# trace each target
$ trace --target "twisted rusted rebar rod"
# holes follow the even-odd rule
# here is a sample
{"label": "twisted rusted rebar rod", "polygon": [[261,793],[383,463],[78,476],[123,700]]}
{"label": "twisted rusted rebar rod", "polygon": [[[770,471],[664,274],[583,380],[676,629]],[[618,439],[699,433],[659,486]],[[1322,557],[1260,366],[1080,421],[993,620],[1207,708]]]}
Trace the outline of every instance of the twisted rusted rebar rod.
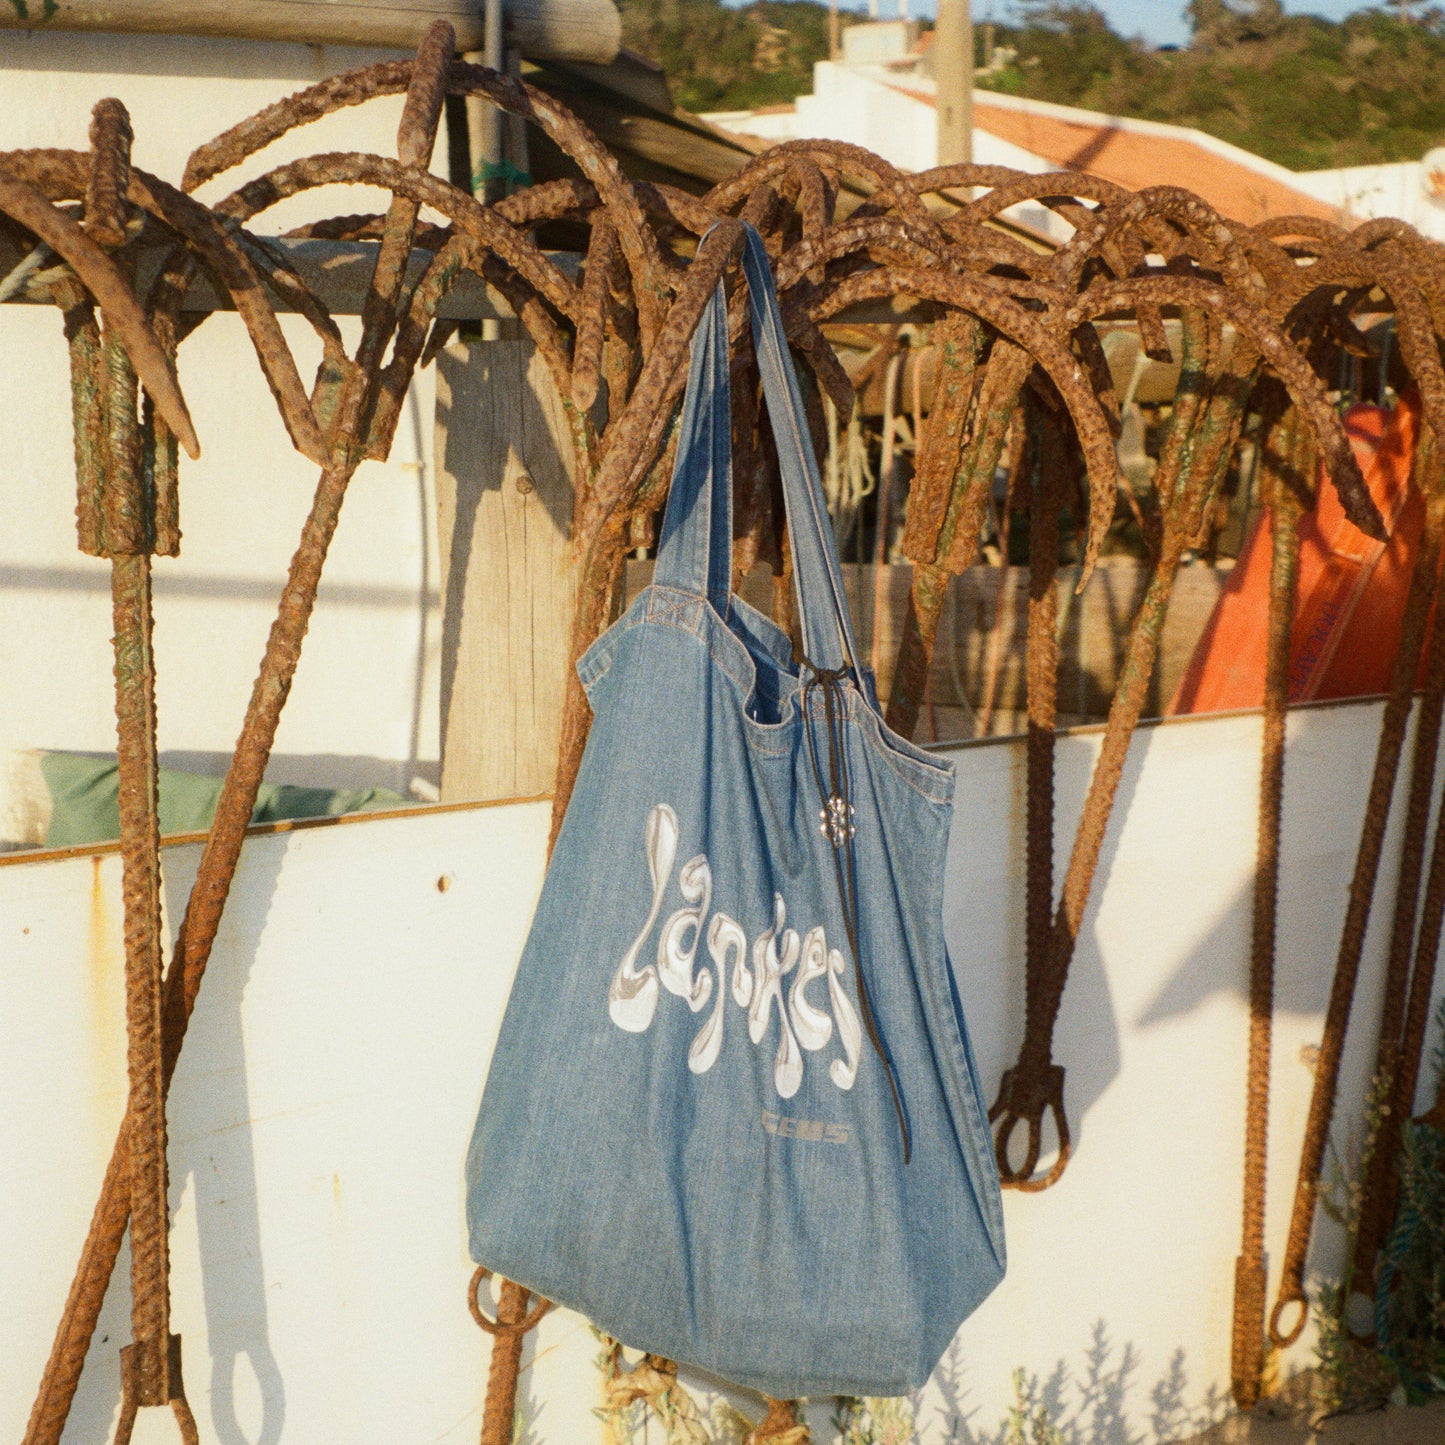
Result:
{"label": "twisted rusted rebar rod", "polygon": [[495,1319],[487,1315],[480,1302],[478,1291],[492,1272],[480,1266],[474,1273],[468,1287],[469,1308],[477,1325],[492,1337],[492,1351],[480,1445],[511,1445],[515,1416],[516,1391],[524,1338],[553,1306],[546,1299],[537,1298],[534,1303],[530,1292],[508,1280],[501,1281]]}
{"label": "twisted rusted rebar rod", "polygon": [[[349,480],[361,458],[355,439],[375,386],[377,365],[392,328],[417,207],[410,199],[398,198],[392,204],[363,313],[363,336],[335,418],[331,461],[323,473],[283,594],[237,748],[223,786],[166,979],[163,998],[164,1048],[160,1066],[160,1094],[168,1088],[211,951],[280,716],[297,664],[325,558]],[[25,1437],[25,1445],[57,1445],[64,1427],[130,1212],[127,1187],[138,1162],[130,1115],[120,1131]],[[404,158],[415,164],[429,156],[442,101],[434,57],[451,55],[451,29],[439,22],[421,48],[399,135]]]}
{"label": "twisted rusted rebar rod", "polygon": [[1242,1410],[1257,1404],[1263,1371],[1267,1300],[1265,1225],[1269,1099],[1277,916],[1290,650],[1298,573],[1298,527],[1308,498],[1308,480],[1314,473],[1313,454],[1297,413],[1291,408],[1268,433],[1262,424],[1260,445],[1267,448],[1265,471],[1271,554],[1257,850],[1252,919],[1241,1252],[1236,1261],[1231,1363],[1233,1397]]}
{"label": "twisted rusted rebar rod", "polygon": [[[1184,313],[1181,386],[1155,480],[1163,524],[1159,550],[1131,628],[1099,756],[1095,764],[1046,948],[1037,944],[1027,979],[1025,1034],[1016,1064],[1004,1072],[989,1118],[995,1125],[995,1153],[1003,1185],[1031,1192],[1048,1187],[1060,1178],[1069,1160],[1072,1145],[1063,1095],[1064,1071],[1052,1058],[1053,1035],[1074,950],[1132,735],[1141,716],[1180,557],[1198,525],[1197,520],[1227,466],[1237,435],[1240,408],[1230,386],[1245,360],[1240,352],[1221,362],[1221,328],[1217,318],[1193,311]],[[1057,1158],[1045,1176],[1035,1177],[1045,1113],[1054,1115],[1059,1143]],[[1016,1166],[1009,1157],[1010,1138],[1021,1124],[1027,1133],[1024,1161]]]}
{"label": "twisted rusted rebar rod", "polygon": [[7,172],[6,156],[0,154],[0,213],[14,219],[66,261],[119,337],[141,381],[164,415],[167,424],[193,459],[199,456],[199,443],[171,364],[157,341],[131,289],[110,258],[73,220],[53,205],[39,189]]}
{"label": "twisted rusted rebar rod", "polygon": [[[1385,982],[1374,1075],[1388,1091],[1386,1122],[1366,1169],[1353,1249],[1352,1286],[1357,1293],[1373,1295],[1376,1278],[1376,1260],[1393,1218],[1396,1195],[1396,1171],[1402,1124],[1412,1114],[1418,1062],[1407,1064],[1406,1012],[1412,989],[1411,969],[1422,878],[1426,868],[1427,836],[1445,700],[1445,626],[1433,621],[1424,663],[1424,689],[1417,711],[1410,787]],[[1425,529],[1434,536],[1445,536],[1445,476],[1416,470],[1415,482],[1424,489]],[[1423,960],[1415,955],[1417,973]]]}

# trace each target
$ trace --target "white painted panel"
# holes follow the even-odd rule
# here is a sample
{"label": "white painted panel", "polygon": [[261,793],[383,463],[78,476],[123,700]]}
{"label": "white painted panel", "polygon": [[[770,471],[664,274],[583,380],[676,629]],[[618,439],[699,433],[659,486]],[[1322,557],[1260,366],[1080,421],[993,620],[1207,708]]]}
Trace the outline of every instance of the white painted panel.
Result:
{"label": "white painted panel", "polygon": [[[204,450],[200,462],[181,461],[182,556],[156,562],[157,653],[163,762],[215,773],[233,746],[317,479],[317,468],[292,450],[242,322],[232,313],[209,318],[181,347],[177,369]],[[414,776],[438,780],[440,611],[430,458],[434,386],[428,369],[412,385],[388,464],[363,463],[351,485],[268,776],[274,781],[337,787],[383,785],[405,792]],[[51,307],[0,307],[0,350],[16,376],[16,402],[0,414],[0,511],[11,520],[0,539],[0,676],[26,683],[0,688],[0,749],[115,750],[108,566],[77,551],[68,361],[59,317]],[[188,38],[9,32],[0,33],[1,146],[85,147],[91,107],[101,96],[119,96],[133,115],[135,163],[178,185],[190,150],[253,112],[331,73],[393,56],[391,52]],[[302,127],[200,192],[213,203],[242,181],[294,156],[335,149],[393,154],[402,99],[390,96]],[[256,220],[256,230],[276,232],[305,219],[378,209],[386,197],[366,188],[333,188],[288,202]],[[321,354],[311,330],[298,316],[283,316],[280,323],[308,388]],[[354,348],[360,323],[342,318],[343,336]],[[444,135],[433,166],[445,171]]]}
{"label": "white painted panel", "polygon": [[[461,1163],[490,1048],[540,880],[548,811],[541,803],[373,819],[250,840],[176,1082],[172,1123],[176,1328],[185,1335],[188,1383],[206,1441],[471,1441],[477,1435],[488,1348],[467,1314]],[[1126,772],[1058,1028],[1077,1154],[1059,1186],[1042,1196],[1006,1195],[1010,1275],[961,1334],[919,1406],[928,1441],[997,1439],[1015,1367],[1024,1367],[1096,1445],[1168,1439],[1219,1407],[1227,1391],[1230,1295],[1239,1228],[1248,938],[1260,719],[1239,715],[1142,729]],[[0,1439],[19,1438],[124,1099],[117,860],[111,855],[0,865],[0,1356]],[[1318,1038],[1378,726],[1378,704],[1303,709],[1290,720],[1268,1237],[1279,1261],[1310,1083],[1299,1049]],[[1015,741],[959,749],[958,816],[945,910],[987,1093],[1021,1034],[1023,751]],[[556,1313],[529,1354],[523,1404],[537,1445],[597,1439],[595,1343],[583,1321]],[[116,1403],[115,1349],[128,1338],[124,1284],[112,1289],[68,1440],[100,1440]],[[1371,1056],[1388,906],[1373,921],[1343,1086],[1348,1137]],[[1060,742],[1058,850],[1061,870],[1099,735],[1088,732]],[[166,852],[167,901],[174,921],[199,852],[192,846]],[[1338,1238],[1324,1227],[1313,1267],[1337,1268]],[[1400,832],[1395,818],[1380,898],[1389,899]],[[144,1440],[172,1439],[173,1426],[156,1414]]]}
{"label": "white painted panel", "polygon": [[[1022,1365],[1089,1440],[1124,1441],[1123,1424],[1088,1435],[1103,1400],[1117,1399],[1130,1428],[1152,1442],[1156,1412],[1169,1440],[1214,1412],[1227,1396],[1234,1264],[1240,1237],[1248,972],[1260,719],[1230,715],[1141,729],[1129,759],[1061,1011],[1056,1039],[1076,1153],[1060,1184],[1040,1195],[1004,1194],[1010,1269],[998,1295],[961,1330],[942,1378],[967,1393],[963,1414],[974,1431],[996,1426],[1000,1383]],[[1312,1080],[1300,1049],[1319,1040],[1378,733],[1378,703],[1300,709],[1290,717],[1277,976],[1267,1230],[1272,1289],[1277,1283]],[[1022,1034],[1022,748],[971,748],[958,755],[961,787],[947,909],[951,943],[987,1091],[1014,1057]],[[1373,1058],[1405,790],[1401,778],[1343,1070],[1335,1136],[1348,1151]],[[1091,729],[1060,742],[1055,880],[1061,878],[1100,733]],[[1309,1278],[1339,1273],[1339,1231],[1321,1220]],[[1312,1361],[1312,1330],[1284,1361],[1286,1370]],[[935,1379],[932,1417],[947,1416]]]}
{"label": "white painted panel", "polygon": [[1345,211],[1362,220],[1380,217],[1393,217],[1407,221],[1424,235],[1435,240],[1445,239],[1445,212],[1430,191],[1430,177],[1422,160],[1415,160],[1299,173],[1294,182],[1300,189]]}
{"label": "white painted panel", "polygon": [[[3,148],[48,147],[87,150],[90,110],[101,97],[116,96],[126,105],[134,129],[133,163],[177,186],[193,149],[270,104],[330,76],[352,68],[406,56],[407,51],[174,36],[8,30],[0,35],[0,92],[5,100]],[[404,99],[398,95],[343,109],[288,134],[239,167],[207,183],[198,193],[209,205],[263,170],[303,155],[331,150],[364,150],[395,156],[395,137]],[[386,195],[374,188],[331,187],[312,199],[294,197],[267,213],[266,229],[279,232],[312,217],[372,210]],[[438,147],[441,174],[445,172],[445,146]]]}
{"label": "white painted panel", "polygon": [[[495,1032],[540,879],[550,809],[535,804],[388,820],[385,830],[343,825],[252,839],[237,880],[172,1093],[171,1131],[175,1328],[185,1336],[188,1389],[207,1440],[475,1440],[488,1351],[467,1310],[461,1166]],[[124,1102],[124,1033],[119,956],[118,858],[110,856],[0,868],[0,1199],[0,1352],[0,1437],[19,1438]],[[118,1386],[115,1348],[129,1339],[123,1256],[66,1438],[89,1443],[106,1437]],[[166,898],[173,925],[200,854],[192,845],[165,853]],[[172,1439],[173,1424],[147,1411],[145,1439]]]}

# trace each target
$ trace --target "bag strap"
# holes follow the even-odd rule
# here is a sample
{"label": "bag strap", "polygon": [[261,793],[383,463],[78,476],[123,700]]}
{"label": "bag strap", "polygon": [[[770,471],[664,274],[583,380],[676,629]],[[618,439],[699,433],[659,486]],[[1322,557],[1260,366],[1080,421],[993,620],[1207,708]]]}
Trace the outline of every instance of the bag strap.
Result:
{"label": "bag strap", "polygon": [[748,286],[754,344],[777,451],[792,548],[795,587],[806,660],[817,670],[840,670],[857,667],[858,653],[837,561],[835,546],[804,410],[779,311],[775,286],[762,239],[753,227],[747,226],[742,260]]}
{"label": "bag strap", "polygon": [[[885,1070],[897,1114],[905,1165],[911,1158],[911,1133],[900,1081],[877,1024],[859,954],[854,814],[843,724],[847,706],[842,675],[852,669],[859,694],[872,708],[874,696],[857,672],[857,652],[816,463],[764,245],[755,228],[745,227],[743,257],[755,349],[777,451],[792,551],[794,579],[807,668],[801,691],[801,712],[819,796],[823,834],[832,844],[832,855],[865,1028]],[[678,452],[659,543],[654,582],[706,596],[725,617],[731,597],[731,413],[726,299],[719,281],[693,338]],[[827,737],[827,777],[816,736],[811,694],[818,691]]]}
{"label": "bag strap", "polygon": [[[776,445],[791,544],[798,611],[806,658],[816,670],[841,671],[855,666],[858,655],[805,414],[778,307],[776,291],[763,242],[755,229],[748,225],[742,254],[756,355]],[[704,594],[725,616],[731,589],[731,426],[726,299],[720,282],[693,337],[678,452],[660,537],[654,580],[659,584]]]}
{"label": "bag strap", "polygon": [[726,297],[720,280],[693,335],[679,444],[658,545],[654,583],[704,595],[726,617],[731,589],[732,548],[731,423]]}

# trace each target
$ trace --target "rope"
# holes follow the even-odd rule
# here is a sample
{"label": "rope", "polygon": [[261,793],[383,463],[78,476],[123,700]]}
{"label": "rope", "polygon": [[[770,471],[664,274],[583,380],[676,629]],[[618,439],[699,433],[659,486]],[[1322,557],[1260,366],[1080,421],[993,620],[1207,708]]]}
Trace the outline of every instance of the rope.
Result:
{"label": "rope", "polygon": [[889,511],[895,460],[898,419],[895,412],[899,374],[903,361],[903,352],[899,349],[890,356],[885,372],[883,391],[883,427],[879,474],[879,488],[876,515],[874,556],[875,568],[873,594],[870,663],[875,675],[879,674],[881,659],[881,621],[887,606],[887,566],[890,523]]}
{"label": "rope", "polygon": [[[1012,424],[1006,441],[1007,471],[1006,493],[1001,513],[994,518],[998,540],[997,587],[988,635],[984,689],[976,724],[976,736],[987,736],[991,728],[997,690],[1007,643],[1012,644],[1014,608],[1010,586],[1009,551],[1011,520],[1015,494],[1021,472],[1030,459],[1027,428],[1020,416]],[[967,698],[961,682],[957,677],[957,637],[963,635],[957,624],[958,608],[955,612],[956,643],[950,654],[960,698]],[[1058,520],[1055,516],[1052,520],[1054,540],[1051,552],[1055,560],[1049,575],[1056,571]],[[1055,640],[1055,671],[1057,667],[1057,645]]]}
{"label": "rope", "polygon": [[44,266],[54,255],[49,246],[41,241],[25,255],[0,281],[0,303],[7,302],[26,287],[34,273]]}
{"label": "rope", "polygon": [[837,408],[831,397],[825,392],[821,395],[827,433],[827,455],[822,479],[827,510],[836,523],[839,510],[841,491],[841,464],[838,415]]}
{"label": "rope", "polygon": [[[899,1125],[905,1165],[911,1160],[911,1135],[897,1072],[881,1038],[861,963],[858,921],[858,897],[854,843],[856,832],[844,724],[848,703],[844,687],[850,668],[824,669],[806,660],[811,675],[804,684],[800,699],[810,760],[823,807],[819,810],[820,830],[832,845],[836,882],[852,957],[861,1013],[868,1037],[884,1066]],[[811,697],[816,690],[822,697],[828,740],[828,777],[824,779],[814,733]]]}

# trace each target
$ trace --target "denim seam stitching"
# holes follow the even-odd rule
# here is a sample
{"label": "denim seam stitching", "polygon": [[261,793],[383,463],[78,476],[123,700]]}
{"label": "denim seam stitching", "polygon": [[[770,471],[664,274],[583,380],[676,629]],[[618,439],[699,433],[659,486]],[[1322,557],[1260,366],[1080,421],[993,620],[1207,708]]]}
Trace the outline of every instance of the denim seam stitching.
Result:
{"label": "denim seam stitching", "polygon": [[[874,737],[870,728],[863,726],[862,721],[854,718],[855,725],[865,743],[875,755],[879,757],[900,780],[929,802],[940,805],[946,805],[952,801],[952,790],[941,794],[932,791],[913,775],[911,768],[920,766],[896,754],[882,737]],[[858,700],[868,720],[882,729],[884,725],[866,700],[860,696]]]}
{"label": "denim seam stitching", "polygon": [[711,639],[704,637],[702,628],[690,626],[675,614],[654,615],[650,613],[638,622],[673,628],[695,638],[701,643],[720,670],[740,687],[746,688],[748,680],[734,667],[723,653],[713,645]]}
{"label": "denim seam stitching", "polygon": [[[646,623],[664,625],[698,638],[721,670],[744,691],[751,685],[756,692],[756,677],[749,679],[713,641],[705,622],[707,612],[712,609],[708,599],[679,591],[664,584],[654,584],[648,605],[642,615],[618,625],[629,628]],[[912,775],[908,760],[897,757],[882,738],[876,738],[854,713],[854,706],[862,706],[868,720],[880,727],[884,725],[860,694],[856,704],[850,703],[850,717],[862,742],[903,783],[931,804],[945,805],[951,801],[952,791],[941,794],[930,789]],[[775,746],[758,735],[756,722],[744,713],[745,730],[750,746],[770,756],[783,757],[792,750],[791,745]],[[733,634],[728,633],[738,648],[745,646]],[[696,622],[687,621],[688,614],[695,612]]]}
{"label": "denim seam stitching", "polygon": [[[980,1110],[968,1068],[968,1048],[961,1035],[961,1026],[951,996],[943,1001],[949,1040],[950,1071],[955,1091],[962,1103],[967,1123],[973,1127],[965,1131],[968,1141],[966,1148],[969,1155],[982,1157],[980,1140],[992,1140],[992,1129]],[[997,1250],[996,1241],[1004,1240],[1004,1224],[1000,1200],[996,1192],[986,1188],[988,1170],[984,1167],[976,1188],[980,1210],[984,1214],[991,1238],[990,1243]],[[928,979],[928,991],[933,1004],[935,1019],[939,1016],[940,1002],[937,996],[943,982],[936,968],[925,967],[924,972]],[[951,969],[945,946],[942,967]]]}

